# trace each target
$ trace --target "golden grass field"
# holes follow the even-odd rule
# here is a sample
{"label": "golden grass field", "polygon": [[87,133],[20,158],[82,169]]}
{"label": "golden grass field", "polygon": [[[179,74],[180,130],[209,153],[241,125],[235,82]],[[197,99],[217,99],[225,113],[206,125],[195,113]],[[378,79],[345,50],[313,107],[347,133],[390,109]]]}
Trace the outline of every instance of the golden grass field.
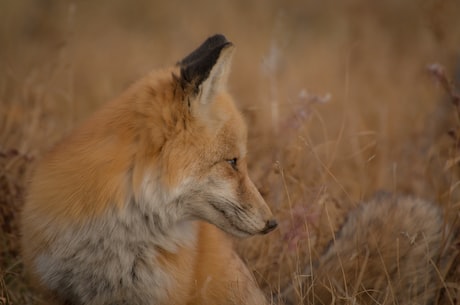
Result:
{"label": "golden grass field", "polygon": [[[460,177],[459,158],[460,118],[455,91],[448,93],[441,81],[451,80],[451,88],[460,90],[460,2],[456,0],[318,1],[308,0],[200,1],[93,1],[22,0],[0,1],[0,304],[41,304],[40,297],[31,291],[23,276],[18,249],[18,214],[27,191],[27,178],[35,163],[46,150],[106,101],[118,95],[132,82],[154,68],[172,65],[214,33],[222,33],[237,46],[229,88],[246,117],[249,128],[250,174],[279,219],[279,229],[270,235],[237,242],[238,249],[268,296],[296,279],[294,275],[319,254],[352,208],[379,191],[407,194],[436,202],[444,209],[452,240],[447,249],[448,265],[438,273],[441,284],[430,304],[460,304],[460,240],[457,235],[460,211]],[[445,68],[445,74],[434,77],[426,67],[437,62]],[[393,219],[384,219],[385,226],[392,226]],[[342,299],[336,299],[349,304],[362,304]]]}

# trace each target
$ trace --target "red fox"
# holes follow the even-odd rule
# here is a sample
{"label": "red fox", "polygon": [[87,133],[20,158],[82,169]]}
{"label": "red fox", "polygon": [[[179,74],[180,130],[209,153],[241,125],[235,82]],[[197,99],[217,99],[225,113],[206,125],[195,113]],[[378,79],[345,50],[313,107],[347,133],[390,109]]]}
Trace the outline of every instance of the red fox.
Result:
{"label": "red fox", "polygon": [[34,283],[58,304],[86,305],[159,304],[267,304],[249,271],[233,250],[228,234],[238,237],[247,237],[272,231],[277,225],[272,213],[248,175],[246,160],[247,128],[226,87],[234,46],[221,34],[209,38],[197,49],[172,68],[153,72],[133,85],[118,98],[109,103],[47,153],[35,170],[22,215],[22,247],[24,263]]}
{"label": "red fox", "polygon": [[[291,286],[283,291],[287,304],[309,303],[320,304],[433,304],[441,288],[452,241],[451,234],[440,207],[430,202],[417,198],[381,192],[370,200],[348,213],[344,222],[319,258],[301,272],[301,288]],[[302,296],[303,301],[293,301]]]}

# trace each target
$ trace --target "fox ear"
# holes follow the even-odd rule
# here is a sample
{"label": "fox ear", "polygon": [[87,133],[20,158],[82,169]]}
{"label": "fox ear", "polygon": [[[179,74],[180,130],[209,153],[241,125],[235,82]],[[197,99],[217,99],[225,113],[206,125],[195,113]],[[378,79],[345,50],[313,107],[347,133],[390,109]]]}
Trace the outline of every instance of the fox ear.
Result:
{"label": "fox ear", "polygon": [[210,102],[218,92],[224,88],[227,82],[231,60],[234,50],[233,44],[226,39],[223,35],[218,34],[208,38],[202,45],[178,63],[180,67],[180,80],[182,88],[187,92],[191,92],[198,100],[200,104],[206,104]]}

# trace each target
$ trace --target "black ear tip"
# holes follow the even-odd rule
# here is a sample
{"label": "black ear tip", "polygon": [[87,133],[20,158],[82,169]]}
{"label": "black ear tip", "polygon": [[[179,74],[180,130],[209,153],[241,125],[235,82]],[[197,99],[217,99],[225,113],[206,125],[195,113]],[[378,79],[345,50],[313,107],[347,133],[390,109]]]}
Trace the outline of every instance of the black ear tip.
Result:
{"label": "black ear tip", "polygon": [[223,34],[216,34],[214,35],[209,37],[204,43],[210,46],[210,48],[215,47],[221,46],[230,43]]}
{"label": "black ear tip", "polygon": [[208,37],[200,46],[187,56],[177,63],[181,66],[186,66],[193,63],[193,62],[202,58],[208,55],[214,51],[218,51],[219,52],[223,49],[229,45],[232,45],[232,43],[228,41],[224,35],[220,34],[215,34],[215,35]]}

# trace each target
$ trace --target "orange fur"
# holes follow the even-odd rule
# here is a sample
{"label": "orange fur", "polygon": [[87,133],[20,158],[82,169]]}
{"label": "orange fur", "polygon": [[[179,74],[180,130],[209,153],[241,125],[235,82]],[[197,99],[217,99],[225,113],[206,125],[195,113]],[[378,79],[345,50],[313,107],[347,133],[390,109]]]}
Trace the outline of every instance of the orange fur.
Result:
{"label": "orange fur", "polygon": [[62,303],[95,305],[104,304],[262,304],[266,302],[251,275],[233,249],[226,232],[238,236],[247,236],[267,233],[276,227],[270,210],[248,176],[246,161],[247,127],[225,87],[233,46],[218,35],[207,40],[205,44],[175,67],[153,72],[133,85],[118,98],[109,103],[53,148],[37,166],[22,215],[23,251],[25,265],[39,286]]}

